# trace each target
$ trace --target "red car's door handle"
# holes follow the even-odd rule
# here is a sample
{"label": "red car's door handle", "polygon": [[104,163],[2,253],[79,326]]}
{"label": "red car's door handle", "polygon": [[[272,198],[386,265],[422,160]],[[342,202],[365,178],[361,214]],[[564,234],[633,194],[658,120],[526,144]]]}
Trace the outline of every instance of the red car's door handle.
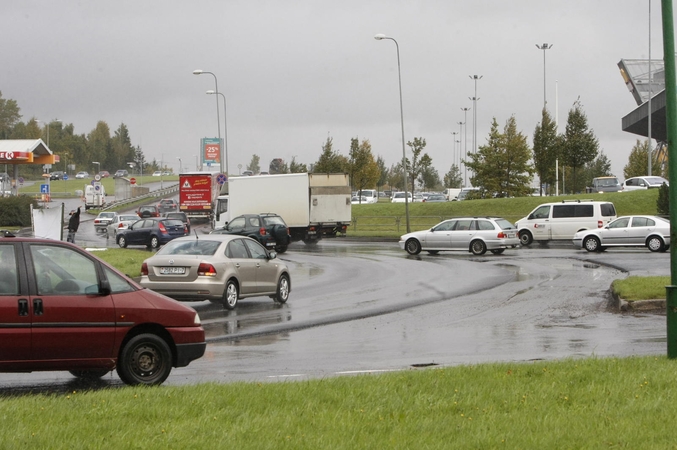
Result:
{"label": "red car's door handle", "polygon": [[28,308],[28,300],[26,299],[19,299],[18,302],[18,310],[19,316],[28,316],[29,313]]}
{"label": "red car's door handle", "polygon": [[42,315],[43,313],[43,303],[41,299],[34,299],[33,302],[33,314],[36,315]]}

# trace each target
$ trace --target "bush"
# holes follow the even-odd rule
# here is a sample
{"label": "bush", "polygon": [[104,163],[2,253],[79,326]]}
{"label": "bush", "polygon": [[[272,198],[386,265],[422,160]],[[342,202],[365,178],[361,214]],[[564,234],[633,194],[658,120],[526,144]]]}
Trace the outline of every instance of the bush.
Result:
{"label": "bush", "polygon": [[669,188],[666,183],[663,183],[659,189],[657,201],[657,211],[659,215],[669,216],[669,210],[670,206],[669,201]]}
{"label": "bush", "polygon": [[0,226],[9,227],[26,227],[31,226],[31,210],[30,205],[33,205],[33,208],[37,208],[38,204],[36,200],[27,196],[12,196],[10,197],[0,198]]}

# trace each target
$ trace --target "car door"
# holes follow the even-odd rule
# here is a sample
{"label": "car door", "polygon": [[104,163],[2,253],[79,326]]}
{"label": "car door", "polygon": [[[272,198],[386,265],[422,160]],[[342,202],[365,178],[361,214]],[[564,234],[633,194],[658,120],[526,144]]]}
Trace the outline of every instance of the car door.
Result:
{"label": "car door", "polygon": [[439,224],[427,232],[426,233],[424,239],[423,248],[446,249],[451,249],[452,245],[452,231],[456,225],[457,220],[449,220]]}
{"label": "car door", "polygon": [[137,221],[133,224],[126,233],[125,236],[127,239],[127,244],[136,245],[145,245],[149,242],[150,233],[155,221],[147,219]]}
{"label": "car door", "polygon": [[18,362],[30,360],[31,352],[31,305],[26,291],[21,292],[19,280],[20,275],[17,246],[13,243],[3,242],[0,246],[0,369],[22,368],[16,365]]}
{"label": "car door", "polygon": [[268,254],[265,248],[257,242],[247,238],[244,242],[248,249],[255,267],[256,269],[256,292],[265,293],[275,292],[277,288],[277,265],[268,258]]}
{"label": "car door", "polygon": [[641,246],[645,245],[646,237],[656,229],[656,222],[652,219],[645,217],[633,217],[628,229],[628,240],[630,244]]}
{"label": "car door", "polygon": [[257,269],[255,260],[251,258],[244,239],[235,239],[228,243],[226,250],[226,255],[230,260],[233,265],[240,284],[240,295],[254,295],[257,291],[256,280]]}
{"label": "car door", "polygon": [[600,231],[601,245],[605,246],[626,245],[629,243],[629,226],[630,218],[626,217],[617,219],[609,224],[609,225]]}
{"label": "car door", "polygon": [[476,221],[472,219],[458,219],[455,228],[452,232],[451,241],[452,248],[457,249],[468,249],[470,242],[476,233]]}
{"label": "car door", "polygon": [[32,359],[37,361],[52,360],[72,360],[77,360],[114,358],[113,351],[116,323],[115,311],[111,295],[98,295],[99,278],[97,262],[74,248],[40,243],[25,243],[23,248],[27,258],[29,278],[33,280],[30,299],[32,310]]}
{"label": "car door", "polygon": [[542,205],[532,212],[528,219],[529,228],[535,240],[551,240],[551,223],[550,221],[551,205]]}
{"label": "car door", "polygon": [[230,223],[229,222],[226,228],[230,234],[237,234],[241,235],[245,232],[246,222],[246,218],[243,216],[234,218]]}

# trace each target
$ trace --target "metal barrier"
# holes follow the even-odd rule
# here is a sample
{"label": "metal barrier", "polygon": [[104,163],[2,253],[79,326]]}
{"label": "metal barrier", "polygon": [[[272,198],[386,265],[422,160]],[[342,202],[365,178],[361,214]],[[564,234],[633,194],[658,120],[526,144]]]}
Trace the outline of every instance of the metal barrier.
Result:
{"label": "metal barrier", "polygon": [[139,196],[127,199],[112,202],[107,204],[99,210],[105,211],[110,209],[128,204],[134,203],[144,199],[151,198],[165,197],[170,194],[176,193],[179,189],[179,183],[166,188],[150,192],[146,194]]}

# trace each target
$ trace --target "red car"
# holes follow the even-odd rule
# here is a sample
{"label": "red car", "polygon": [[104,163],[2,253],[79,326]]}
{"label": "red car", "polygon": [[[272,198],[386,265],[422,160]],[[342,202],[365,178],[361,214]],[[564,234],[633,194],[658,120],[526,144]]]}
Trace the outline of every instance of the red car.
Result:
{"label": "red car", "polygon": [[61,241],[14,237],[6,234],[0,241],[0,372],[68,371],[76,377],[99,378],[114,369],[126,384],[160,385],[169,375],[172,367],[183,367],[203,355],[206,347],[204,330],[194,309],[142,287],[114,268],[77,246]]}
{"label": "red car", "polygon": [[145,206],[141,206],[137,211],[137,215],[141,218],[160,217],[160,213],[158,207],[154,205],[147,205]]}

